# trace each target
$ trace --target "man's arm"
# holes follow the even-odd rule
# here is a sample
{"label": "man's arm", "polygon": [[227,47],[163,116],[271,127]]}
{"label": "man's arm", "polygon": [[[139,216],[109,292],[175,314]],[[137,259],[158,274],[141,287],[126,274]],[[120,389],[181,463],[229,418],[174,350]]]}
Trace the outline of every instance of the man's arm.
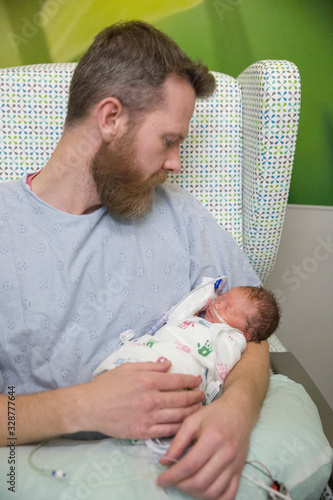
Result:
{"label": "man's arm", "polygon": [[[74,432],[75,425],[68,422],[68,418],[73,411],[77,396],[77,387],[65,388],[28,395],[16,395],[8,407],[8,395],[0,395],[0,446],[4,446],[8,443],[7,439],[14,436],[8,432],[13,432],[16,439],[16,444],[30,443],[40,441],[54,437],[64,433]],[[13,425],[9,426],[7,416],[8,408],[15,414],[15,430],[13,430]]]}
{"label": "man's arm", "polygon": [[[120,438],[150,438],[175,434],[184,419],[200,408],[200,404],[205,398],[204,392],[196,389],[200,383],[199,379],[191,375],[165,373],[170,367],[170,362],[158,363],[149,362],[147,363],[128,363],[108,372],[103,373],[88,383],[29,395],[17,395],[10,405],[15,412],[15,434],[17,444],[31,443],[69,433],[80,431],[97,431]],[[0,399],[0,445],[5,446],[9,437],[7,413],[9,397],[1,394]],[[184,391],[185,387],[193,390]]]}
{"label": "man's arm", "polygon": [[231,371],[226,380],[222,397],[186,419],[181,426],[166,455],[160,462],[167,466],[180,456],[190,444],[194,443],[191,449],[177,464],[173,465],[158,478],[158,485],[163,487],[172,485],[195,498],[207,498],[229,500],[234,499],[238,488],[240,477],[248,452],[251,432],[258,418],[261,406],[267,389],[269,377],[269,366],[268,343],[256,344],[250,342],[240,360]]}

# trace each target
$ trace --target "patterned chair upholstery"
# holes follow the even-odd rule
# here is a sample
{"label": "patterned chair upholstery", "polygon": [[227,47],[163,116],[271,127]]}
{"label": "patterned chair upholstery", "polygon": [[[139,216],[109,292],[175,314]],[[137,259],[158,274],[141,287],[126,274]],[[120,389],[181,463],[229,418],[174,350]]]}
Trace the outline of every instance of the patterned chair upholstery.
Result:
{"label": "patterned chair upholstery", "polygon": [[[191,122],[189,135],[181,146],[182,168],[180,175],[170,179],[194,194],[207,206],[218,222],[228,230],[243,249],[263,282],[267,280],[276,258],[287,201],[297,133],[300,102],[300,82],[298,70],[294,64],[286,61],[267,61],[255,62],[236,79],[224,74],[214,73],[217,81],[217,90],[210,99],[197,101],[195,112]],[[61,64],[44,64],[4,69],[0,70],[1,118],[0,153],[0,181],[5,181],[42,168],[54,149],[61,135],[66,112],[68,88],[75,63]]]}

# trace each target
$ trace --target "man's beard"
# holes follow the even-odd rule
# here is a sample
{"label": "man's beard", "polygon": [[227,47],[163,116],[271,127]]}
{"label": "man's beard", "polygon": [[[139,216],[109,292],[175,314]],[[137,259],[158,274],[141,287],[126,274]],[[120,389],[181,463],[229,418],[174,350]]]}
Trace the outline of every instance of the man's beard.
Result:
{"label": "man's beard", "polygon": [[147,179],[144,179],[143,168],[137,160],[133,151],[133,135],[130,139],[121,140],[111,151],[105,142],[102,144],[92,161],[91,170],[101,204],[112,214],[126,218],[134,219],[142,215],[148,211],[152,202],[152,196],[154,187],[165,182],[167,178],[167,172],[160,170]]}

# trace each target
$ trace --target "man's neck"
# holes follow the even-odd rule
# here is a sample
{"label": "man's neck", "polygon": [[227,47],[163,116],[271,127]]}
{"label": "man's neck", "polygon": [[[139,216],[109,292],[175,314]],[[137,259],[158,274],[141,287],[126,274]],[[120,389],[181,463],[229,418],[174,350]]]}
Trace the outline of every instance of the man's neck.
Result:
{"label": "man's neck", "polygon": [[65,212],[77,215],[87,214],[94,211],[101,206],[90,170],[90,164],[93,157],[99,146],[99,139],[92,133],[88,134],[82,127],[76,127],[64,133],[51,157],[41,172],[32,180],[31,187],[32,191],[42,200],[51,206]]}

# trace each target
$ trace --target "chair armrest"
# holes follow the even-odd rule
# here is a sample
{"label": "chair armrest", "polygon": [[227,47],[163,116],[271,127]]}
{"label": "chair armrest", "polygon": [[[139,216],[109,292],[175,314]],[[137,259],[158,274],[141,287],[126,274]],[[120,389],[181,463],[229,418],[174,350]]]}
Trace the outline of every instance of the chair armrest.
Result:
{"label": "chair armrest", "polygon": [[270,352],[270,362],[273,373],[282,374],[302,385],[309,395],[317,407],[322,423],[324,433],[326,436],[331,446],[333,447],[333,428],[332,424],[333,420],[333,412],[326,400],[303,367],[291,352]]}
{"label": "chair armrest", "polygon": [[298,69],[293,63],[286,61],[265,60],[253,64],[237,77],[242,92],[243,152],[243,189],[243,242],[244,250],[263,283],[267,280],[275,261],[284,219],[288,196],[297,135],[300,104],[300,79]]}

